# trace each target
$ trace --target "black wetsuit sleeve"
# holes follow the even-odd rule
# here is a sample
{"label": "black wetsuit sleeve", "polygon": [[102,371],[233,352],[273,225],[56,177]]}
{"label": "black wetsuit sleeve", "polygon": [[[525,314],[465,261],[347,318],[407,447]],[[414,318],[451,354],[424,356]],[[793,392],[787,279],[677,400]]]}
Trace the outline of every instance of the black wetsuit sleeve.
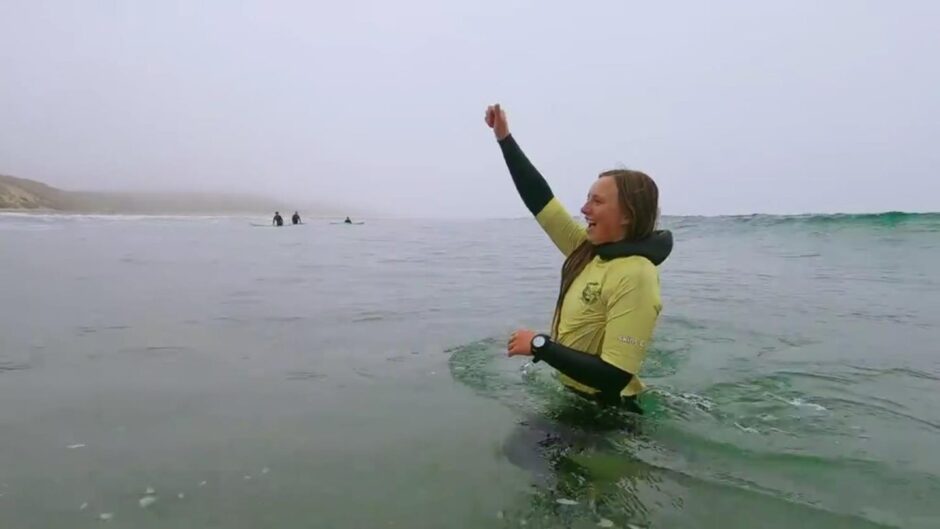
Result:
{"label": "black wetsuit sleeve", "polygon": [[510,135],[498,142],[502,151],[504,159],[507,165],[515,186],[526,206],[533,215],[537,215],[551,200],[554,196],[547,182],[526,156],[511,134]]}
{"label": "black wetsuit sleeve", "polygon": [[604,395],[617,396],[627,385],[634,376],[630,373],[622,370],[603,360],[598,356],[588,354],[559,344],[550,340],[537,353],[534,357],[535,362],[544,361],[559,371],[577,381],[598,390]]}

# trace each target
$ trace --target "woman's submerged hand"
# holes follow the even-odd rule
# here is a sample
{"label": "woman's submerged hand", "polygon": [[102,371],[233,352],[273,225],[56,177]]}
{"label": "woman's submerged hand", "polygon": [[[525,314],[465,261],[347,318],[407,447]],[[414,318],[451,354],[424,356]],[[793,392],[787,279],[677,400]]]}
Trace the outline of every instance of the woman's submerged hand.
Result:
{"label": "woman's submerged hand", "polygon": [[512,333],[508,341],[508,356],[510,357],[519,355],[524,356],[532,356],[531,342],[533,338],[537,333],[533,331],[525,329],[519,329]]}
{"label": "woman's submerged hand", "polygon": [[502,140],[509,136],[508,122],[505,113],[498,104],[487,106],[485,118],[486,124],[493,130],[497,140]]}

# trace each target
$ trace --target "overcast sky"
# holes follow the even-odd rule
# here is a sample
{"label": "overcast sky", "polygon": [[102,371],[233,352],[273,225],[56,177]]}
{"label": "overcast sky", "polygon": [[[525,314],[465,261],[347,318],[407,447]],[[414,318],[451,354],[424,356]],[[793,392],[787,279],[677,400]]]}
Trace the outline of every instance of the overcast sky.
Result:
{"label": "overcast sky", "polygon": [[403,0],[150,2],[0,0],[0,172],[39,180],[68,189],[247,191],[282,197],[347,204],[410,216],[525,216],[483,115],[487,103],[501,101],[508,113],[512,132],[574,214],[598,171],[623,166],[646,171],[659,182],[663,214],[697,214],[940,210],[940,1],[635,2],[626,0],[571,2],[473,0],[460,2]]}

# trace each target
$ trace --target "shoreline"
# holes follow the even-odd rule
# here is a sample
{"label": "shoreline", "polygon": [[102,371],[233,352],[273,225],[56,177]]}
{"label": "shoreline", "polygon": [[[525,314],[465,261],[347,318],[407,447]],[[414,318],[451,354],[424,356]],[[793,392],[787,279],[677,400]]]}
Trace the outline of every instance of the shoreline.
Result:
{"label": "shoreline", "polygon": [[[0,208],[0,216],[35,216],[90,217],[150,217],[197,218],[218,218],[222,217],[241,218],[272,217],[271,213],[245,212],[190,213],[174,212],[106,212],[84,211],[68,211],[45,209],[20,209]],[[301,219],[343,219],[344,215],[301,215]],[[355,218],[367,218],[358,216]]]}

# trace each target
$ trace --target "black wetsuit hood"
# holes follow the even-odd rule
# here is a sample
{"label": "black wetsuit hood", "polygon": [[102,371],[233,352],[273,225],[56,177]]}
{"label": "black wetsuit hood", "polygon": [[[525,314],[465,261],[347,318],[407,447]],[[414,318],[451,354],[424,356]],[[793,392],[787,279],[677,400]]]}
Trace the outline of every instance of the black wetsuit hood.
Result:
{"label": "black wetsuit hood", "polygon": [[664,262],[671,252],[673,247],[673,238],[670,230],[656,230],[647,238],[637,241],[622,241],[595,246],[595,253],[604,260],[608,260],[636,255],[645,257],[657,266]]}

